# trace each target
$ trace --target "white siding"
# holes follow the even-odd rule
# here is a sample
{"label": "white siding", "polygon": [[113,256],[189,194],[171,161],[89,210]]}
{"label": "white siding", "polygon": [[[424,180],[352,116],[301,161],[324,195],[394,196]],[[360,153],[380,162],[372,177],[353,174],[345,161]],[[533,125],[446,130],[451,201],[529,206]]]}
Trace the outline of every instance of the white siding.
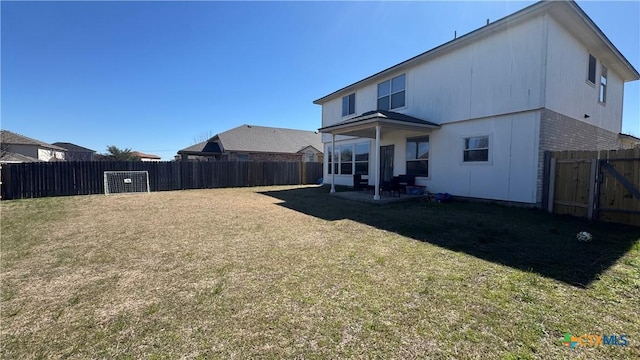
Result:
{"label": "white siding", "polygon": [[[396,111],[441,124],[450,122],[540,108],[542,104],[541,88],[543,77],[542,67],[543,29],[544,22],[542,17],[538,17],[473,42],[449,52],[442,54],[406,71],[406,106]],[[377,83],[385,80],[382,79],[356,90],[356,115],[376,109],[377,97]],[[322,115],[322,126],[332,125],[349,118],[341,116],[341,96],[323,104]],[[400,71],[388,78],[404,73]]]}
{"label": "white siding", "polygon": [[411,88],[408,92],[408,113],[417,117],[442,124],[448,122],[528,110],[541,107],[541,86],[542,72],[540,55],[543,44],[542,17],[512,27],[507,30],[485,38],[412,69],[409,74]]}
{"label": "white siding", "polygon": [[40,160],[45,161],[60,160],[64,160],[65,156],[64,152],[60,151],[39,148],[37,158]]}
{"label": "white siding", "polygon": [[[420,185],[426,185],[430,192],[447,192],[453,195],[528,203],[536,203],[539,132],[540,111],[530,112],[452,123],[430,133],[429,178],[417,178],[416,183]],[[463,163],[463,138],[478,135],[490,135],[490,164],[477,164]],[[395,131],[386,133],[381,137],[381,146],[394,144],[394,175],[406,174],[405,150],[407,137],[414,137],[416,133]],[[335,175],[335,184],[351,186],[353,181],[352,175]],[[371,141],[369,168],[369,175],[373,174],[375,162],[375,141]],[[325,184],[331,184],[331,175],[327,175],[328,156],[325,156]],[[336,145],[369,141],[369,139],[342,141]]]}
{"label": "white siding", "polygon": [[[538,159],[538,134],[540,114],[538,110],[531,112],[449,124],[434,132],[430,137],[430,179],[421,179],[417,182],[427,186],[430,192],[447,192],[453,195],[529,203],[536,203],[536,186]],[[462,162],[463,150],[463,138],[478,135],[490,135],[490,164],[471,164]]]}
{"label": "white siding", "polygon": [[[548,20],[548,48],[546,90],[546,107],[561,114],[574,118],[605,129],[615,133],[620,133],[622,124],[623,80],[606,64],[608,71],[607,100],[604,106],[598,102],[601,67],[600,57],[595,53],[593,54],[597,60],[595,85],[589,84],[587,78],[589,49],[567,31],[552,18]],[[584,118],[585,113],[590,118]]]}

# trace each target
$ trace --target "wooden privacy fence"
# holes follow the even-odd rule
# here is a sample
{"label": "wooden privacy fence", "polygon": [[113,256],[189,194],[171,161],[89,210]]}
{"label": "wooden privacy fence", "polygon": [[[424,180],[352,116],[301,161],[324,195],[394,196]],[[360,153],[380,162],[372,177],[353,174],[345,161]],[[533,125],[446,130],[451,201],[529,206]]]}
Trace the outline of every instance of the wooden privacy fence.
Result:
{"label": "wooden privacy fence", "polygon": [[543,204],[549,212],[560,214],[568,214],[592,219],[640,226],[640,149],[630,149],[628,150],[593,151],[573,151],[547,152],[545,156],[546,170],[545,179],[547,196]]}
{"label": "wooden privacy fence", "polygon": [[103,161],[93,162],[42,162],[11,164],[2,164],[0,172],[1,196],[3,200],[27,198],[97,194],[104,194],[104,171],[148,171],[150,190],[155,191],[233,187],[309,184],[315,184],[322,175],[322,163],[284,162],[195,162],[187,161],[173,162]]}

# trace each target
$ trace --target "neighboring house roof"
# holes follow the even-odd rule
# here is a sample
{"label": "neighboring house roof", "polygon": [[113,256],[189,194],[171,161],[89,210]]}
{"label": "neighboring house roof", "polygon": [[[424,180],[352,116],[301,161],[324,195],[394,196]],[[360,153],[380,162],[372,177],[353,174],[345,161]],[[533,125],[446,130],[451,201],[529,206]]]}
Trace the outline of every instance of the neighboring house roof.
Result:
{"label": "neighboring house roof", "polygon": [[553,15],[561,19],[561,23],[572,31],[574,35],[584,41],[593,52],[599,51],[610,56],[599,55],[610,62],[610,68],[614,69],[621,76],[624,81],[636,80],[640,78],[640,74],[580,7],[573,1],[541,1],[530,6],[471,32],[434,48],[407,60],[329,94],[312,102],[319,105],[332,99],[350,93],[358,87],[383,80],[392,75],[418,64],[423,63],[452,50],[501,30],[509,28],[513,23],[525,21],[548,11]]}
{"label": "neighboring house roof", "polygon": [[243,125],[218,134],[206,141],[194,145],[179,151],[178,154],[200,152],[205,153],[240,152],[294,153],[298,153],[301,149],[311,145],[316,149],[323,149],[321,134],[313,131],[248,125]]}
{"label": "neighboring house roof", "polygon": [[69,151],[78,152],[88,152],[95,153],[96,151],[71,143],[63,142],[56,142],[51,145],[59,146]]}
{"label": "neighboring house roof", "polygon": [[314,151],[319,153],[323,153],[324,152],[318,149],[313,146],[309,145],[299,150],[298,153],[301,153],[308,149],[310,149],[314,150]]}
{"label": "neighboring house roof", "polygon": [[63,148],[55,145],[50,144],[9,131],[5,130],[0,130],[0,142],[11,145],[31,145],[58,151],[67,151]]}
{"label": "neighboring house roof", "polygon": [[640,138],[634,136],[629,134],[619,133],[619,138],[621,139],[625,139],[633,141],[640,142]]}
{"label": "neighboring house roof", "polygon": [[221,153],[222,151],[218,143],[213,142],[209,142],[209,140],[201,142],[186,148],[179,151],[179,153],[184,152],[189,152],[210,153]]}
{"label": "neighboring house roof", "polygon": [[161,157],[157,155],[152,154],[148,154],[137,151],[133,151],[132,154],[138,157],[148,159],[161,159]]}
{"label": "neighboring house roof", "polygon": [[21,154],[18,153],[8,152],[1,157],[0,158],[0,162],[5,163],[13,163],[34,162],[40,162],[41,160]]}

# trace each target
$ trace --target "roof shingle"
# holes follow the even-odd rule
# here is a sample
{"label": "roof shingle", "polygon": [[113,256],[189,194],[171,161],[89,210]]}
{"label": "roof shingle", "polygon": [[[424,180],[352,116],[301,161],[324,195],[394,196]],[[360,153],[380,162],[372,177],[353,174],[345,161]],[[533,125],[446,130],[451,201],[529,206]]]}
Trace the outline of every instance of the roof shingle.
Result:
{"label": "roof shingle", "polygon": [[[207,141],[205,141],[188,147],[179,151],[179,153],[196,152],[219,152],[223,151],[246,152],[292,153],[296,153],[302,149],[311,146],[321,151],[324,148],[321,140],[321,136],[318,132],[303,130],[247,125],[243,125],[218,134]],[[214,147],[217,142],[221,143],[222,149]]]}
{"label": "roof shingle", "polygon": [[53,145],[58,146],[65,149],[69,151],[78,152],[88,152],[95,153],[96,151],[71,143],[63,142],[56,142],[51,145]]}
{"label": "roof shingle", "polygon": [[47,143],[12,132],[7,130],[0,130],[0,142],[11,145],[31,145],[59,151],[67,151],[64,148],[54,145]]}

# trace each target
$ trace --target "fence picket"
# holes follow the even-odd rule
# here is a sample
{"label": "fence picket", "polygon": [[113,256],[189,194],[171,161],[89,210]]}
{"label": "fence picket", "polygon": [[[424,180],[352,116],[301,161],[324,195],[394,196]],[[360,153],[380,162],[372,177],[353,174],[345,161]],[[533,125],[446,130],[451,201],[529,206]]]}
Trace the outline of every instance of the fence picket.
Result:
{"label": "fence picket", "polygon": [[1,171],[1,200],[56,196],[64,196],[98,194],[104,193],[103,175],[105,171],[128,170],[148,170],[151,191],[165,191],[170,190],[277,185],[315,184],[318,178],[322,176],[322,163],[276,162],[163,162],[80,161],[76,162],[48,162],[9,164],[2,164]]}
{"label": "fence picket", "polygon": [[[569,151],[551,152],[551,158],[555,159],[555,179],[548,179],[554,182],[553,206],[553,212],[559,214],[567,214],[583,217],[589,215],[589,209],[594,208],[593,217],[599,220],[640,226],[640,200],[633,196],[631,189],[640,189],[640,149],[628,150],[592,151]],[[589,180],[595,170],[591,168],[598,163],[597,158],[602,164],[597,166],[598,193],[589,196],[592,187]],[[606,169],[610,167],[618,174],[617,178]]]}

